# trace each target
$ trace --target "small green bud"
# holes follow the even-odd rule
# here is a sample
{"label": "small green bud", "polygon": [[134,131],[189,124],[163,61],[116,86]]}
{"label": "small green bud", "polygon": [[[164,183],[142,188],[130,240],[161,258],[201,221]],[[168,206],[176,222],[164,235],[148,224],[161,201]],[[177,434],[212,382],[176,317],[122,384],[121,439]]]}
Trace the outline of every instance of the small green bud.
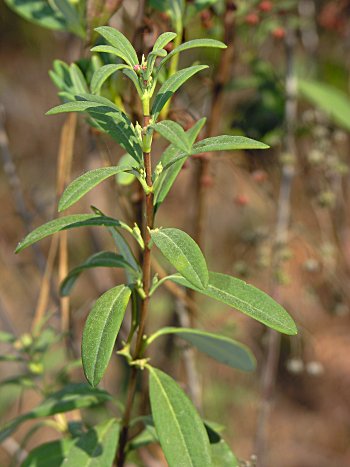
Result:
{"label": "small green bud", "polygon": [[158,176],[162,173],[163,169],[163,166],[161,162],[159,162],[156,167],[155,169],[155,173],[157,177]]}

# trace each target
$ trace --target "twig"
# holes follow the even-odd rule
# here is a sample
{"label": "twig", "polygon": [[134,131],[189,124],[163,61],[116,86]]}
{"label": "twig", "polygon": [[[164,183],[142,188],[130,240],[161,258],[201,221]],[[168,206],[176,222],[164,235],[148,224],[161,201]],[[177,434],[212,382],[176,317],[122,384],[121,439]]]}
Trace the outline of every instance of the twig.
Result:
{"label": "twig", "polygon": [[[296,85],[294,71],[294,61],[295,33],[291,29],[286,36],[286,61],[287,65],[286,74],[286,90],[285,123],[286,128],[284,146],[288,160],[283,162],[280,192],[278,202],[277,220],[275,234],[275,242],[273,268],[273,274],[277,269],[281,267],[280,256],[280,251],[288,241],[289,223],[290,223],[291,195],[292,184],[295,172],[294,163],[296,154],[295,131],[295,126],[297,114]],[[268,464],[266,460],[267,429],[268,421],[271,409],[277,373],[280,350],[280,343],[281,339],[280,334],[273,330],[269,329],[268,333],[267,356],[262,375],[262,397],[260,409],[258,417],[255,446],[255,450],[257,458],[257,467],[266,467]],[[282,297],[281,288],[275,278],[274,274],[271,295],[275,300],[280,301]]]}

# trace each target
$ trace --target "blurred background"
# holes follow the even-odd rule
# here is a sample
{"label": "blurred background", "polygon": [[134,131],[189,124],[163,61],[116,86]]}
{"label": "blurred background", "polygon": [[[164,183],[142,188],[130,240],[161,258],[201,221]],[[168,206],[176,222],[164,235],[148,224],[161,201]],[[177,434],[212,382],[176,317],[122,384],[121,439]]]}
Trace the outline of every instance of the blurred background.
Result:
{"label": "blurred background", "polygon": [[[266,151],[207,154],[187,161],[158,216],[157,225],[181,227],[195,238],[206,253],[210,269],[234,275],[267,291],[291,313],[300,331],[296,337],[278,336],[258,323],[222,305],[195,296],[196,310],[183,317],[183,305],[166,290],[154,300],[150,328],[190,319],[195,326],[233,337],[249,345],[258,360],[257,372],[247,374],[234,371],[189,351],[176,341],[163,342],[153,358],[183,383],[206,418],[226,426],[222,434],[244,466],[255,465],[255,454],[265,467],[345,467],[350,465],[350,284],[349,139],[350,121],[350,4],[349,0],[214,1],[125,1],[87,2],[87,29],[53,27],[44,16],[31,14],[34,1],[10,0],[0,3],[0,146],[1,150],[0,329],[15,336],[12,342],[1,342],[0,411],[2,422],[24,412],[40,401],[36,384],[48,391],[70,380],[84,381],[79,359],[81,333],[87,313],[97,296],[123,278],[122,272],[100,268],[83,273],[68,299],[59,297],[59,283],[69,270],[97,251],[111,247],[111,240],[101,229],[78,229],[56,242],[44,241],[15,257],[13,250],[25,233],[56,215],[57,198],[65,183],[86,170],[119,160],[124,150],[89,126],[83,117],[45,117],[45,111],[58,104],[57,89],[48,73],[57,59],[69,64],[75,61],[85,76],[89,76],[90,45],[96,40],[92,27],[108,23],[118,28],[132,41],[138,53],[148,53],[159,33],[173,29],[185,40],[206,37],[225,41],[228,49],[196,49],[180,55],[181,67],[197,62],[210,64],[210,69],[190,80],[173,100],[169,116],[189,129],[197,118],[208,117],[201,137],[219,134],[240,134],[266,142],[272,147]],[[74,212],[87,212],[91,204],[118,218],[136,219],[139,195],[132,180],[119,180],[103,183],[80,202]],[[26,423],[0,446],[0,466],[17,465],[18,458],[40,443],[57,437],[57,432],[47,424],[36,428]],[[113,76],[103,93],[121,104],[135,121],[139,112],[126,77]],[[109,391],[123,395],[126,371],[120,358],[114,358],[102,385]],[[155,449],[129,465],[163,465]],[[165,146],[161,139],[155,141],[154,158],[158,159]],[[30,348],[25,358],[14,358],[10,345],[18,351]],[[188,367],[189,361],[196,367],[192,387]],[[72,2],[79,12],[86,4],[79,0]],[[40,322],[40,337],[32,340]],[[163,352],[172,357],[168,361],[161,356]]]}

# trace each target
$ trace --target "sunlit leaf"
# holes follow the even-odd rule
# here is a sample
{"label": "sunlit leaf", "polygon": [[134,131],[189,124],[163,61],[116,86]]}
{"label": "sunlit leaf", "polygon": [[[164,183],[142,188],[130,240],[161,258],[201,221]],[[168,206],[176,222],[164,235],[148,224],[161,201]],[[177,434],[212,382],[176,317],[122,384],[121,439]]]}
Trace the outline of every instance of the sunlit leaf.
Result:
{"label": "sunlit leaf", "polygon": [[181,126],[177,123],[173,121],[169,120],[163,120],[151,126],[157,132],[171,143],[177,148],[181,149],[186,152],[189,152],[191,148],[191,145],[187,137],[186,133]]}
{"label": "sunlit leaf", "polygon": [[101,380],[108,365],[120,327],[124,317],[125,312],[131,293],[131,289],[125,285],[120,285],[107,291],[97,300],[88,317],[84,328],[82,340],[82,358],[83,366],[86,378],[92,386],[96,386]]}
{"label": "sunlit leaf", "polygon": [[148,366],[150,375],[149,380],[151,408],[154,422],[161,445],[168,463],[170,467],[177,467],[182,466],[191,467],[212,467],[209,440],[204,425],[192,403],[179,386],[171,377],[159,370]]}
{"label": "sunlit leaf", "polygon": [[154,44],[153,49],[154,50],[162,49],[177,36],[177,34],[173,32],[164,32],[166,33],[162,33],[157,39]]}
{"label": "sunlit leaf", "polygon": [[214,272],[209,272],[209,284],[206,289],[202,289],[195,287],[187,280],[179,276],[176,277],[172,276],[170,278],[177,283],[186,287],[196,290],[201,293],[226,304],[238,310],[271,328],[283,333],[291,335],[297,334],[297,329],[295,323],[286,310],[268,295],[255,287],[241,280],[228,275]]}
{"label": "sunlit leaf", "polygon": [[172,228],[162,228],[150,231],[152,240],[169,262],[179,272],[190,282],[195,286],[201,288],[205,288],[208,283],[208,271],[205,259],[199,247],[193,239],[186,233],[178,229]]}
{"label": "sunlit leaf", "polygon": [[175,55],[189,49],[196,48],[217,48],[224,49],[228,47],[222,42],[217,40],[211,39],[201,38],[203,39],[196,39],[183,43],[174,49],[161,61],[160,66],[161,68],[169,60]]}
{"label": "sunlit leaf", "polygon": [[100,183],[108,178],[121,172],[125,172],[132,169],[132,167],[113,166],[111,167],[104,167],[91,170],[80,176],[68,185],[61,197],[58,206],[58,211],[60,212],[70,207],[83,197],[83,196]]}
{"label": "sunlit leaf", "polygon": [[[138,58],[135,50],[129,40],[119,31],[111,27],[107,26],[102,26],[95,29],[98,33],[102,36],[111,44],[115,51],[116,52],[111,52],[123,59],[126,63],[132,67],[138,63]],[[97,51],[95,47],[91,50]]]}
{"label": "sunlit leaf", "polygon": [[48,222],[37,228],[26,236],[18,245],[15,251],[17,253],[40,240],[62,230],[85,226],[99,226],[122,227],[123,223],[122,222],[112,218],[95,214],[75,214],[72,215],[61,217]]}
{"label": "sunlit leaf", "polygon": [[114,139],[140,164],[142,160],[142,149],[133,125],[125,113],[120,110],[117,106],[107,99],[101,96],[86,94],[75,96],[76,101],[63,104],[55,107],[47,112],[47,115],[53,115],[68,112],[87,112],[93,120],[97,128],[108,134]]}

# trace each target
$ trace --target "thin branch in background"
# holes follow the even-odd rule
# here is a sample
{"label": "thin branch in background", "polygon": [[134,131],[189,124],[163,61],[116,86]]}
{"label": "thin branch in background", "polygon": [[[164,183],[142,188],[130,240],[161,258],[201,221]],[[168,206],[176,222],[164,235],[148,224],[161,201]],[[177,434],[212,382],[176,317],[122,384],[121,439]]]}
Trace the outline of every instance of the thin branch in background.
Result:
{"label": "thin branch in background", "polygon": [[[270,295],[279,303],[283,299],[281,287],[276,280],[276,270],[281,268],[280,254],[281,250],[288,242],[289,227],[291,215],[291,193],[295,170],[294,165],[296,156],[295,128],[297,115],[296,82],[294,71],[294,51],[296,39],[294,31],[290,30],[286,36],[286,79],[285,130],[284,153],[286,158],[283,162],[280,190],[278,202],[273,263],[273,282]],[[255,451],[257,458],[257,467],[265,467],[269,465],[266,458],[267,444],[267,432],[277,375],[281,339],[280,334],[269,328],[268,335],[266,361],[263,370],[261,383],[262,399],[258,416],[255,446]]]}
{"label": "thin branch in background", "polygon": [[[2,104],[0,104],[0,147],[3,163],[4,173],[6,174],[16,210],[24,226],[25,232],[28,233],[32,230],[32,217],[25,203],[20,180],[17,173],[16,166],[9,147],[9,143],[5,127],[5,110]],[[35,244],[31,246],[36,264],[40,272],[43,272],[45,268],[45,258],[39,246]]]}
{"label": "thin branch in background", "polygon": [[[67,116],[62,128],[61,133],[60,142],[57,165],[57,189],[56,187],[57,198],[61,197],[67,181],[70,177],[72,162],[77,123],[77,114],[73,113]],[[67,231],[59,232],[59,257],[58,276],[59,284],[68,275],[68,254]],[[69,323],[70,319],[69,312],[69,306],[70,302],[69,297],[60,297],[61,324],[62,332],[67,332],[69,328]]]}

